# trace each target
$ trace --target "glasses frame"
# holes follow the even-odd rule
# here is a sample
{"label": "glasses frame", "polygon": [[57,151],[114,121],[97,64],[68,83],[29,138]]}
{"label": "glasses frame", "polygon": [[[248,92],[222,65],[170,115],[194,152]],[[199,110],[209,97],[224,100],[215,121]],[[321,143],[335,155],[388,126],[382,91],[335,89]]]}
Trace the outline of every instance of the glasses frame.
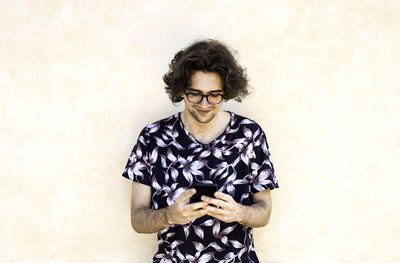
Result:
{"label": "glasses frame", "polygon": [[[193,104],[200,104],[203,100],[205,96],[207,103],[211,104],[212,105],[216,105],[221,103],[225,98],[224,94],[210,94],[204,95],[200,93],[196,92],[187,92],[183,93],[185,94],[189,102]],[[210,103],[208,99],[208,97],[211,95],[219,95],[221,96],[221,100],[217,103]],[[200,96],[201,96],[201,98],[199,102],[195,103],[189,100],[189,96],[190,94],[194,94]]]}

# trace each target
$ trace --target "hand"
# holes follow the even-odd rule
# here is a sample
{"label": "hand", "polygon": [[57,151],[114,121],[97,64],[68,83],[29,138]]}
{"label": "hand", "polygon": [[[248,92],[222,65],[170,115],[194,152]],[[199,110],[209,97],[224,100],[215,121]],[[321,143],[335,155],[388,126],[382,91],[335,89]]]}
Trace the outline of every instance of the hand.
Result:
{"label": "hand", "polygon": [[167,207],[166,214],[169,223],[174,224],[186,224],[193,220],[203,216],[208,212],[202,208],[209,204],[206,202],[199,202],[188,204],[189,199],[196,193],[196,189],[189,189],[181,194],[176,200],[172,206]]}
{"label": "hand", "polygon": [[206,196],[202,196],[201,200],[212,205],[208,205],[204,208],[207,212],[207,214],[222,221],[227,223],[234,222],[239,222],[243,221],[243,217],[245,208],[242,204],[237,203],[231,195],[225,194],[221,192],[217,192],[214,194],[215,198],[208,197]]}

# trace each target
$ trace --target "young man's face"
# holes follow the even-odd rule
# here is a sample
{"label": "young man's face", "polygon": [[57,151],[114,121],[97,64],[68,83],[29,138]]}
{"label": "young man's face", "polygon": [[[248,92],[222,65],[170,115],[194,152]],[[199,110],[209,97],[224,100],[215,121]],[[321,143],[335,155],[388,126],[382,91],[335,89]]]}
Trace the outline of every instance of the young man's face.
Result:
{"label": "young man's face", "polygon": [[[207,95],[212,94],[208,98],[209,102],[218,101],[221,97],[221,102],[217,104],[212,104],[208,103],[206,97],[203,97],[200,103],[193,103],[193,98],[189,102],[188,95],[183,95],[185,103],[185,111],[187,111],[192,118],[201,123],[208,123],[213,120],[216,115],[219,111],[222,104],[223,90],[223,85],[222,81],[220,77],[217,73],[211,72],[206,73],[201,71],[196,71],[191,78],[191,86],[184,93],[189,93]],[[191,99],[194,95],[189,95]]]}

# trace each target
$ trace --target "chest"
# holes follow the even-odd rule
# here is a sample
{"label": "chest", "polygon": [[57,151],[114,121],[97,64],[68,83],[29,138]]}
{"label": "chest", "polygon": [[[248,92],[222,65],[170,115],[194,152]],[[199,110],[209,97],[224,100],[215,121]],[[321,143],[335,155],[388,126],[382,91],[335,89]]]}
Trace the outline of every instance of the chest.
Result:
{"label": "chest", "polygon": [[153,161],[151,166],[153,202],[155,202],[159,205],[171,205],[180,193],[192,187],[194,183],[217,184],[220,191],[232,195],[237,202],[247,203],[250,191],[251,158],[253,157],[253,144],[243,139],[229,141],[223,141],[211,146],[206,146],[196,143],[192,143],[183,147],[177,142],[165,147],[157,147],[153,150],[150,159]]}

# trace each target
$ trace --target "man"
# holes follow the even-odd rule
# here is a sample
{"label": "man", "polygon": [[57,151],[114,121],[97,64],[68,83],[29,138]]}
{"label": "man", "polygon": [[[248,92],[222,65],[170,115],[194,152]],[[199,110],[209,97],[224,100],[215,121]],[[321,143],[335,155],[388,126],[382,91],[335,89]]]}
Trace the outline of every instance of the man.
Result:
{"label": "man", "polygon": [[[132,227],[139,233],[158,233],[158,250],[153,259],[154,262],[258,262],[254,247],[252,228],[265,226],[269,221],[271,210],[270,190],[279,187],[271,161],[265,133],[254,121],[231,112],[221,110],[222,102],[232,99],[239,101],[247,94],[247,78],[245,72],[224,44],[215,40],[206,40],[196,42],[176,54],[171,63],[169,71],[163,78],[167,86],[166,91],[174,104],[184,99],[185,107],[184,111],[146,126],[142,131],[126,165],[123,176],[132,180],[131,221]],[[196,191],[193,187],[194,183],[217,184],[219,190],[211,197],[203,195],[200,202],[190,202]]]}

